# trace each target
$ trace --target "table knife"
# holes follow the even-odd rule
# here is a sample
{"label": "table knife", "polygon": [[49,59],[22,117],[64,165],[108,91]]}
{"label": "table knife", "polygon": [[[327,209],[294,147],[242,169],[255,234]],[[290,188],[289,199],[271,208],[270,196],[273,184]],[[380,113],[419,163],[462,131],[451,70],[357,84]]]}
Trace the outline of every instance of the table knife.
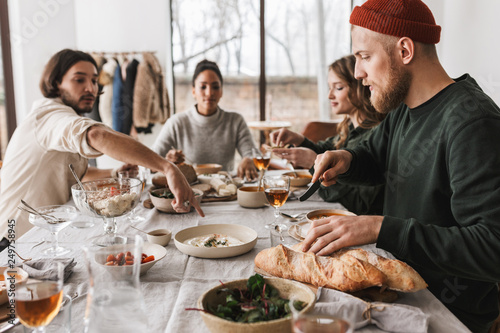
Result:
{"label": "table knife", "polygon": [[312,184],[309,188],[299,199],[301,202],[306,200],[314,193],[315,193],[320,186],[323,179],[320,177],[317,181]]}

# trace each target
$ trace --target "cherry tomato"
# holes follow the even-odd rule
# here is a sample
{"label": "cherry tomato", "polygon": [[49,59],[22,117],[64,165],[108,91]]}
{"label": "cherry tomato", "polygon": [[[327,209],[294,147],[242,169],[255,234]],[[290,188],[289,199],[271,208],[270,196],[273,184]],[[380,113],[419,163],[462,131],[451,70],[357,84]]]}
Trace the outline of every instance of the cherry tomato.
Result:
{"label": "cherry tomato", "polygon": [[152,256],[149,256],[146,258],[142,260],[142,263],[146,263],[152,261],[156,260],[155,259],[154,255],[150,255]]}

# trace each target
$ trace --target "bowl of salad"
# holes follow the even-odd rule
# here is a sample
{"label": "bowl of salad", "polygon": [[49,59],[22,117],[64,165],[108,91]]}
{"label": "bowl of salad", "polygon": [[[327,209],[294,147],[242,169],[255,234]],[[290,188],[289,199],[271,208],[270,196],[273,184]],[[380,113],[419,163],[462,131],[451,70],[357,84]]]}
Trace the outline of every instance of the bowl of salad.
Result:
{"label": "bowl of salad", "polygon": [[[152,189],[149,193],[152,204],[160,211],[168,213],[177,213],[172,206],[172,202],[175,197],[173,193],[167,188],[158,188]],[[195,195],[195,198],[200,204],[203,196],[203,191],[192,188]]]}
{"label": "bowl of salad", "polygon": [[286,332],[291,332],[292,326],[291,322],[292,314],[289,300],[293,297],[293,305],[296,311],[302,314],[307,312],[313,308],[315,303],[315,293],[305,285],[295,281],[279,278],[265,278],[257,273],[248,279],[244,279],[225,282],[207,291],[198,299],[197,308],[210,332],[224,333],[235,332],[255,333],[260,332],[271,332],[275,333]]}

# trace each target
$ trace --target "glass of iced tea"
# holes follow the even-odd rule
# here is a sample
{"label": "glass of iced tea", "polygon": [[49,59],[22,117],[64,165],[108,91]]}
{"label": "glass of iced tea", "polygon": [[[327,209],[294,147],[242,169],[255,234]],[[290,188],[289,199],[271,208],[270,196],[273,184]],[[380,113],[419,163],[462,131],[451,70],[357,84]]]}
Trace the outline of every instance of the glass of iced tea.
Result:
{"label": "glass of iced tea", "polygon": [[44,333],[46,327],[57,315],[61,306],[63,295],[64,265],[58,261],[54,262],[54,275],[48,278],[52,278],[55,280],[42,280],[38,282],[26,284],[17,284],[14,277],[16,268],[5,270],[4,275],[7,287],[11,292],[9,296],[14,303],[16,315],[24,326],[35,330],[32,332]]}
{"label": "glass of iced tea", "polygon": [[282,205],[283,206],[287,199],[289,194],[290,184],[290,178],[287,176],[281,175],[279,176],[267,176],[263,178],[263,182],[264,190],[266,197],[270,205],[275,208],[274,214],[275,216],[274,222],[266,225],[266,228],[272,229],[276,229],[276,225],[280,229],[278,230],[283,231],[287,229],[287,226],[283,224],[278,224],[279,216],[280,216],[279,209]]}
{"label": "glass of iced tea", "polygon": [[258,183],[258,185],[260,189],[262,179],[265,172],[269,166],[271,158],[271,154],[272,150],[269,148],[263,148],[262,150],[257,148],[252,148],[252,153],[253,161],[255,166],[259,171],[259,178]]}

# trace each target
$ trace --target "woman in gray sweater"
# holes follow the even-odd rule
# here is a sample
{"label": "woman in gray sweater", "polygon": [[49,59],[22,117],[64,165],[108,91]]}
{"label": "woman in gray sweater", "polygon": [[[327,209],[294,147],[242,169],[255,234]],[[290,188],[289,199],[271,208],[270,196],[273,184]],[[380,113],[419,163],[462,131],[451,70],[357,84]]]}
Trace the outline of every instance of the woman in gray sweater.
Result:
{"label": "woman in gray sweater", "polygon": [[204,60],[197,64],[192,81],[192,93],[197,103],[187,111],[173,116],[166,122],[153,146],[153,150],[171,162],[180,163],[186,159],[192,163],[217,163],[223,166],[223,170],[230,171],[234,170],[234,159],[236,149],[243,158],[237,168],[237,176],[249,179],[256,179],[257,173],[252,158],[252,150],[255,146],[249,129],[240,113],[223,111],[218,105],[223,92],[223,79],[220,71],[216,63]]}

